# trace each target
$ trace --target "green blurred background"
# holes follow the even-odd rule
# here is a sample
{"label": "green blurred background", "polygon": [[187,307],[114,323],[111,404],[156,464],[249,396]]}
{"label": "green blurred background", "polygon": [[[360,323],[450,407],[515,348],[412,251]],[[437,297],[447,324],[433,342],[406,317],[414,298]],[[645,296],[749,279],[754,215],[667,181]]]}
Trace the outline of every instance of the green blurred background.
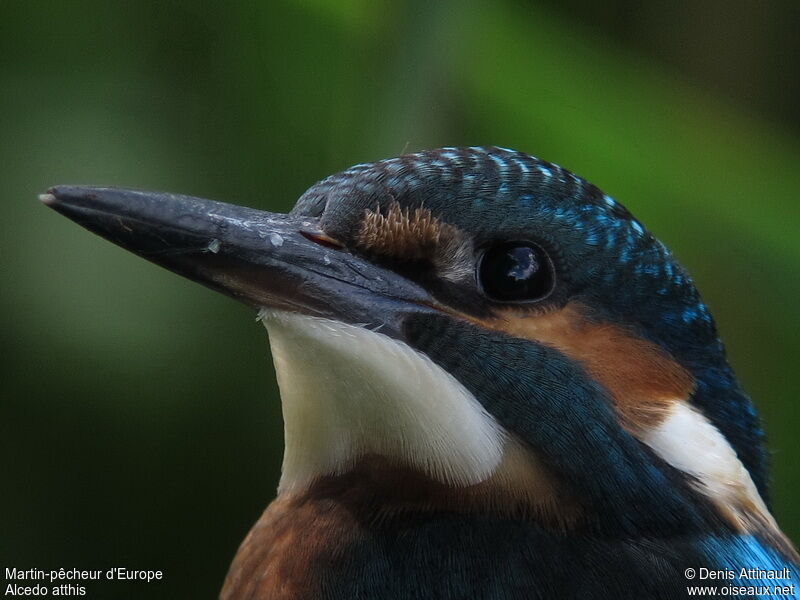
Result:
{"label": "green blurred background", "polygon": [[167,577],[161,584],[86,584],[89,597],[148,598],[214,597],[238,543],[275,492],[282,448],[280,411],[265,333],[247,309],[126,253],[37,204],[35,195],[55,183],[104,184],[181,192],[284,212],[312,182],[354,163],[442,145],[493,144],[517,148],[563,165],[594,182],[637,214],[688,266],[717,318],[732,361],[763,415],[773,451],[774,510],[789,535],[800,540],[800,448],[795,440],[800,418],[794,374],[800,352],[800,208],[800,80],[797,76],[800,12],[796,3],[569,1],[472,3],[291,0],[271,2],[25,2],[0,2],[0,171],[3,359],[2,363],[0,567],[161,568]]}

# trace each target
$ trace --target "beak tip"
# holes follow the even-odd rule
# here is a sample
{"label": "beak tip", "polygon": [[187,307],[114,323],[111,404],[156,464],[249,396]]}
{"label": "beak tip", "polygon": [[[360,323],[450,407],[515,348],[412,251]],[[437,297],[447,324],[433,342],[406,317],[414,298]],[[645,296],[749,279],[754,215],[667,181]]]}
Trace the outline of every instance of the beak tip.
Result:
{"label": "beak tip", "polygon": [[98,199],[98,192],[109,191],[104,188],[98,188],[85,186],[63,185],[57,185],[49,188],[43,193],[38,196],[39,200],[45,205],[51,208],[85,207]]}
{"label": "beak tip", "polygon": [[41,202],[47,206],[52,207],[58,203],[58,199],[54,193],[54,188],[50,188],[46,193],[39,194],[38,198]]}

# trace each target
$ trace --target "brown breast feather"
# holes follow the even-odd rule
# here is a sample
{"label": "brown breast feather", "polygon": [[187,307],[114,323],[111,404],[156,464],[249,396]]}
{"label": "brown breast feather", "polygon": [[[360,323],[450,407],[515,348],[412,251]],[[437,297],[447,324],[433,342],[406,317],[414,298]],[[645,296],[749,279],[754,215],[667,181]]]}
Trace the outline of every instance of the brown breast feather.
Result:
{"label": "brown breast feather", "polygon": [[437,512],[464,514],[484,513],[514,519],[536,521],[541,526],[562,532],[579,526],[583,520],[582,510],[546,471],[511,456],[508,468],[514,482],[531,490],[509,486],[505,479],[493,477],[482,483],[464,488],[454,488],[432,480],[424,475],[375,456],[366,456],[346,475],[321,477],[304,492],[282,494],[268,507],[242,543],[230,568],[221,593],[221,600],[299,600],[319,597],[324,575],[341,569],[348,552],[381,524],[403,515]]}
{"label": "brown breast feather", "polygon": [[319,597],[319,575],[331,569],[344,548],[359,535],[357,523],[343,508],[332,501],[319,500],[312,502],[292,495],[276,499],[266,510],[243,541],[229,570],[220,596],[221,600],[295,600]]}

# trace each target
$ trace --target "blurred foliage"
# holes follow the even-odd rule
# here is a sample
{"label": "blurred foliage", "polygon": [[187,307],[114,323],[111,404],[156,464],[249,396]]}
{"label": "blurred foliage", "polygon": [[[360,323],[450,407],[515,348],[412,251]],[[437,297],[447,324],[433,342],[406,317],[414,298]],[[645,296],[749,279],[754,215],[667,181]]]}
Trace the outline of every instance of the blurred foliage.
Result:
{"label": "blurred foliage", "polygon": [[[602,14],[588,2],[390,2],[307,0],[216,5],[191,2],[0,2],[0,152],[3,380],[1,433],[3,494],[0,503],[0,562],[8,567],[161,568],[167,576],[162,584],[112,584],[105,597],[212,597],[240,540],[273,494],[280,467],[282,424],[266,338],[248,310],[123,252],[35,203],[36,194],[54,183],[93,183],[175,191],[284,211],[314,181],[354,163],[440,145],[495,144],[523,150],[571,168],[623,202],[668,244],[690,270],[717,318],[734,364],[764,417],[774,454],[773,495],[777,517],[794,540],[800,539],[800,447],[795,443],[800,414],[791,374],[800,355],[800,238],[800,148],[797,113],[798,82],[784,70],[797,68],[796,42],[779,32],[797,31],[797,9],[792,3],[719,10],[688,4],[605,2]],[[732,61],[758,79],[757,93],[742,85]]]}

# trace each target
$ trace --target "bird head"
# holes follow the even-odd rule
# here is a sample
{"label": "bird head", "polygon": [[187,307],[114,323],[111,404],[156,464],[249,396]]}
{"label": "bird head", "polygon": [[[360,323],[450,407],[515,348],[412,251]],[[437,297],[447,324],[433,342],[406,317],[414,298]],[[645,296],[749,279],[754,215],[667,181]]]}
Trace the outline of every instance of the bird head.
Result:
{"label": "bird head", "polygon": [[396,484],[393,491],[407,502],[445,504],[451,509],[523,512],[566,526],[579,522],[626,531],[685,531],[712,525],[739,531],[777,531],[763,500],[767,483],[759,420],[729,367],[712,318],[690,278],[663,245],[619,203],[583,179],[555,165],[512,150],[488,147],[438,149],[356,166],[311,186],[287,216],[184,196],[105,188],[55,187],[42,197],[44,202],[84,226],[150,260],[254,306],[269,332],[284,411],[286,447],[279,493],[298,494],[322,480],[370,471],[411,472],[427,491],[416,495]]}

